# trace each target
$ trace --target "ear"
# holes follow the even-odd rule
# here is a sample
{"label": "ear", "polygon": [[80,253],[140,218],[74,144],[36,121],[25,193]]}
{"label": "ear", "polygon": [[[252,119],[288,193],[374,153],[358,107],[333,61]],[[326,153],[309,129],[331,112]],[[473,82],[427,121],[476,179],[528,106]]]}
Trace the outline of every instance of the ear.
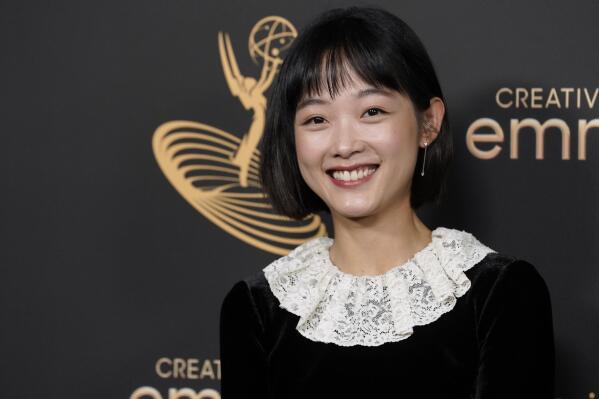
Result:
{"label": "ear", "polygon": [[443,101],[438,97],[434,97],[430,99],[429,108],[423,112],[423,120],[419,142],[420,147],[425,147],[425,142],[429,145],[436,139],[440,131],[445,111],[445,107]]}

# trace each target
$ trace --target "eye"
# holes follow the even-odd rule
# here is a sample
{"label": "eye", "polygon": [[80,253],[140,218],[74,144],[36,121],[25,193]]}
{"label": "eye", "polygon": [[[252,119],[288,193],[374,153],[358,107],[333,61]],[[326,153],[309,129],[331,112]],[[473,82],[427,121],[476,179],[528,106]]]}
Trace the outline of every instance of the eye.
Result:
{"label": "eye", "polygon": [[313,124],[321,124],[324,122],[324,118],[323,118],[319,116],[315,116],[315,117],[310,118],[304,122],[304,125],[311,124],[310,122],[314,121],[315,123]]}
{"label": "eye", "polygon": [[386,112],[379,108],[374,107],[369,109],[365,112],[367,113],[371,116],[375,116],[377,115],[386,113]]}

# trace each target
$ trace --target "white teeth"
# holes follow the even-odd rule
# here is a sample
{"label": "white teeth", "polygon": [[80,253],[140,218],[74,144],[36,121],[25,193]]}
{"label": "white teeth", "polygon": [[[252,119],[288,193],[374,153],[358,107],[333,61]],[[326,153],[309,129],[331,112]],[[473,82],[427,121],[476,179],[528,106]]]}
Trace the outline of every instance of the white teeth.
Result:
{"label": "white teeth", "polygon": [[337,171],[333,172],[333,176],[336,180],[349,181],[355,181],[361,179],[370,175],[375,172],[376,168],[374,167],[369,167],[367,168],[361,168],[356,170],[352,170],[351,173],[348,171]]}

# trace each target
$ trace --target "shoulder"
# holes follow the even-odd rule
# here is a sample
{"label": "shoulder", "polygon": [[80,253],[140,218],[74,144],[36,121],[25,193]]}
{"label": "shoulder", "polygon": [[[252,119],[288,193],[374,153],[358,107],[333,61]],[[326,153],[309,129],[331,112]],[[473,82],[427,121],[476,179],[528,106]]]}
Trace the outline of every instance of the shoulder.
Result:
{"label": "shoulder", "polygon": [[493,252],[488,254],[476,265],[465,273],[471,281],[471,296],[480,311],[491,306],[508,306],[512,304],[516,305],[520,301],[524,301],[526,306],[550,307],[550,294],[545,280],[535,265],[526,260],[504,253]]}
{"label": "shoulder", "polygon": [[262,312],[271,311],[277,306],[277,300],[271,290],[267,280],[263,271],[259,270],[245,277],[242,281],[246,286],[256,305]]}
{"label": "shoulder", "polygon": [[244,298],[253,302],[261,302],[267,299],[272,299],[273,296],[268,285],[268,283],[264,275],[263,271],[258,271],[248,275],[247,275],[234,283],[229,289],[225,296],[224,301],[238,301],[243,298]]}
{"label": "shoulder", "polygon": [[222,303],[222,311],[227,311],[227,309],[240,309],[251,310],[255,317],[258,318],[260,324],[264,327],[272,317],[271,315],[278,309],[278,301],[271,291],[263,271],[261,270],[252,274],[245,276],[233,284],[226,294]]}
{"label": "shoulder", "polygon": [[508,254],[496,252],[487,253],[484,258],[473,267],[466,272],[472,281],[485,281],[489,284],[495,284],[504,281],[510,281],[514,280],[523,283],[531,283],[536,285],[542,283],[544,284],[544,280],[537,268],[529,261]]}

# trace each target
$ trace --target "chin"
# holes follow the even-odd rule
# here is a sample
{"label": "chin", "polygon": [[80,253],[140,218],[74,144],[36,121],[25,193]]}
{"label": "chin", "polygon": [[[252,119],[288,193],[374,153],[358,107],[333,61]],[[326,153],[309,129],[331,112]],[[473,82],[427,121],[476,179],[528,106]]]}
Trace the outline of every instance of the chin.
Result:
{"label": "chin", "polygon": [[374,213],[373,209],[369,208],[358,207],[352,208],[347,207],[343,208],[334,208],[329,207],[334,213],[342,217],[350,219],[357,219],[366,217],[370,216]]}

